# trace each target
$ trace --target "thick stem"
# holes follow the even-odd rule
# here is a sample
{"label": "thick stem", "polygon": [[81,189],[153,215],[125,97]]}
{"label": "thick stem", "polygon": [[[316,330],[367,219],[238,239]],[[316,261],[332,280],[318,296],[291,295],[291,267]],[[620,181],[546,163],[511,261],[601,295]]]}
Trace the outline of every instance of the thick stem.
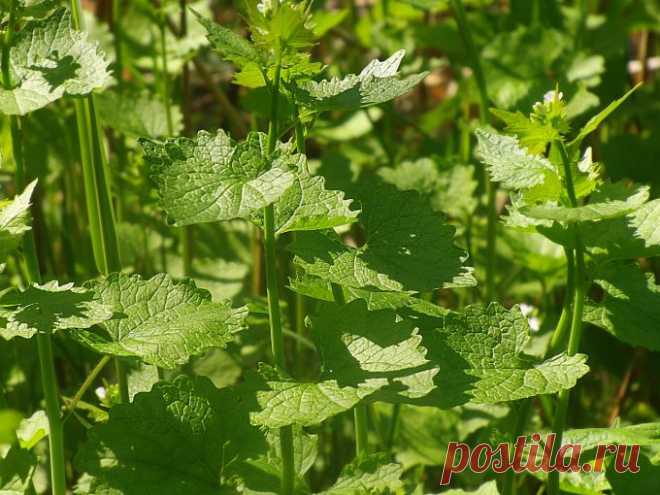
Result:
{"label": "thick stem", "polygon": [[[94,256],[98,270],[101,274],[106,276],[112,272],[121,271],[121,265],[113,205],[110,192],[110,174],[103,146],[101,129],[98,123],[93,95],[89,95],[85,98],[74,100],[83,172],[86,203]],[[128,388],[124,385],[127,381],[126,374],[121,361],[116,360],[122,402],[128,402]],[[80,0],[71,0],[71,9],[74,28],[78,30],[83,30]]]}
{"label": "thick stem", "polygon": [[[50,458],[51,490],[53,495],[66,495],[66,464],[64,452],[64,437],[59,404],[59,391],[55,371],[51,337],[50,333],[37,332],[37,346],[43,393],[49,425],[50,433],[48,437]],[[11,143],[16,167],[16,187],[21,191],[25,188],[27,181],[27,172],[23,157],[20,121],[17,116],[10,116]],[[16,26],[17,4],[16,0],[12,0],[10,7],[9,21],[2,45],[1,61],[2,77],[2,82],[5,89],[11,89],[10,58],[11,43]],[[29,231],[25,233],[23,243],[28,283],[41,283],[41,275],[36,254],[36,250],[33,232]]]}
{"label": "thick stem", "polygon": [[[272,352],[275,366],[282,373],[286,373],[286,365],[279,299],[279,279],[277,269],[277,257],[275,243],[275,227],[274,208],[272,204],[264,208],[264,253],[266,272],[267,296],[268,302]],[[293,442],[293,434],[291,425],[280,429],[280,443],[282,458],[281,495],[291,495],[293,491],[295,478]],[[275,150],[278,137],[278,122],[279,116],[278,109],[281,68],[281,51],[279,46],[276,47],[277,61],[274,78],[271,84],[271,113],[268,137],[268,146],[267,153],[270,160]],[[274,2],[275,9],[278,2]]]}
{"label": "thick stem", "polygon": [[[574,281],[575,287],[574,292],[572,318],[567,351],[568,357],[576,354],[579,349],[582,335],[582,321],[585,297],[587,286],[584,256],[584,249],[577,226],[573,227],[575,247],[575,277]],[[570,396],[570,389],[565,389],[558,394],[558,401],[553,423],[553,431],[557,434],[552,458],[554,459],[557,451],[561,445],[563,434],[566,424],[567,414]],[[570,160],[562,142],[557,142],[563,164],[567,191],[572,208],[578,205],[573,182]],[[559,474],[556,470],[548,475],[548,494],[553,495],[559,495]]]}
{"label": "thick stem", "polygon": [[[480,120],[482,125],[488,123],[488,107],[489,101],[485,77],[467,20],[462,0],[451,0],[457,24],[470,61],[470,65],[476,81],[479,93]],[[490,301],[496,298],[495,271],[496,257],[497,211],[496,203],[497,189],[496,185],[490,181],[484,169],[484,180],[486,185],[487,205],[487,241],[486,264],[486,299]]]}
{"label": "thick stem", "polygon": [[356,452],[356,457],[362,457],[368,455],[368,433],[367,410],[366,404],[357,404],[354,409],[355,442]]}

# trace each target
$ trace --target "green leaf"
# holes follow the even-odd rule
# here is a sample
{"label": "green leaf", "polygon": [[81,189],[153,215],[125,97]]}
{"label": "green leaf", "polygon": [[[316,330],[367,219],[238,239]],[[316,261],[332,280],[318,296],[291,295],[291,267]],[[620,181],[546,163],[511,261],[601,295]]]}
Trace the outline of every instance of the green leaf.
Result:
{"label": "green leaf", "polygon": [[0,314],[0,335],[8,340],[14,337],[30,338],[38,332],[49,333],[64,330],[89,328],[113,317],[111,308],[96,296],[93,291],[70,284],[60,285],[56,280],[42,285],[34,284],[23,291],[13,291],[0,295],[0,309],[4,309],[5,315]]}
{"label": "green leaf", "polygon": [[584,452],[595,448],[600,445],[610,444],[621,445],[638,445],[642,446],[651,445],[660,445],[660,423],[656,422],[654,423],[648,423],[624,426],[620,426],[607,428],[592,428],[574,429],[566,430],[563,435],[562,442],[563,445],[570,443],[579,444]]}
{"label": "green leaf", "polygon": [[253,374],[245,382],[251,396],[255,394],[259,409],[250,413],[250,418],[253,424],[273,428],[278,428],[294,424],[302,426],[308,426],[318,424],[335,415],[351,409],[363,399],[373,393],[387,382],[381,379],[368,380],[355,387],[351,386],[342,386],[335,380],[324,380],[317,383],[311,382],[298,382],[279,379],[265,379]]}
{"label": "green leaf", "polygon": [[0,201],[0,262],[4,261],[11,252],[18,247],[23,234],[30,229],[28,223],[30,200],[37,183],[36,179],[27,186],[23,192],[10,201],[6,202]]}
{"label": "green leaf", "polygon": [[320,493],[320,495],[348,495],[381,494],[397,493],[404,487],[401,478],[404,469],[398,464],[388,462],[388,455],[373,454],[367,457],[359,458],[344,467],[335,484],[327,490]]}
{"label": "green leaf", "polygon": [[506,136],[484,129],[477,129],[475,132],[478,142],[475,152],[476,156],[488,166],[492,181],[499,182],[506,187],[514,189],[527,189],[548,183],[559,184],[559,178],[552,163],[543,156],[531,154],[521,147],[516,137]]}
{"label": "green leaf", "polygon": [[221,57],[233,63],[240,68],[252,63],[260,67],[262,64],[262,56],[256,47],[247,40],[228,29],[206,18],[194,10],[190,9],[208,32],[207,37],[213,49],[219,53]]}
{"label": "green leaf", "polygon": [[555,140],[560,138],[559,132],[548,122],[530,119],[524,115],[519,111],[514,113],[498,109],[490,109],[490,112],[505,123],[508,132],[517,136],[522,147],[527,148],[528,152],[533,155],[543,154],[548,144]]}
{"label": "green leaf", "polygon": [[605,291],[606,295],[600,303],[590,302],[585,306],[584,321],[594,324],[606,330],[621,340],[633,346],[642,346],[654,350],[660,350],[660,287],[654,283],[652,274],[645,275],[637,266],[626,264],[616,264],[602,270],[596,277],[595,282]]}
{"label": "green leaf", "polygon": [[[107,91],[96,96],[95,101],[100,119],[108,126],[126,135],[137,137],[150,137],[154,138],[168,135],[167,117],[166,110],[162,100],[146,92],[133,92],[124,90],[120,93],[116,91]],[[172,105],[173,134],[179,134],[183,128],[182,121],[182,115],[178,106]]]}
{"label": "green leaf", "polygon": [[260,210],[278,200],[293,183],[296,175],[290,170],[297,170],[305,155],[294,154],[290,146],[280,145],[276,151],[271,165],[266,158],[266,135],[259,133],[250,133],[245,141],[236,144],[220,129],[214,136],[202,130],[195,139],[177,138],[164,141],[140,140],[145,152],[145,158],[158,185],[162,207],[177,226],[250,217]]}
{"label": "green leaf", "polygon": [[159,274],[146,281],[138,275],[113,274],[91,286],[98,298],[105,304],[113,308],[117,316],[101,325],[104,331],[103,335],[87,332],[76,335],[80,340],[99,352],[113,355],[138,357],[147,363],[170,369],[186,363],[192,355],[197,355],[213,347],[224,347],[235,338],[235,334],[244,329],[247,307],[232,309],[229,300],[214,304],[208,291],[199,288],[189,279],[176,283],[169,275]]}
{"label": "green leaf", "polygon": [[363,69],[359,75],[351,74],[342,79],[334,78],[318,82],[314,81],[303,81],[298,87],[295,95],[298,102],[316,112],[331,110],[347,110],[375,105],[394,99],[408,92],[418,84],[427,76],[428,72],[421,73],[402,78],[398,74],[399,66],[405,54],[405,50],[400,50],[384,61],[373,60]]}
{"label": "green leaf", "polygon": [[[351,200],[344,199],[344,192],[325,189],[325,178],[316,176],[312,176],[303,171],[299,171],[291,187],[286,190],[274,205],[275,217],[275,229],[277,234],[295,231],[323,230],[351,223],[356,222],[359,211],[350,210]],[[252,220],[261,225],[263,221],[261,214]]]}
{"label": "green leaf", "polygon": [[643,240],[645,247],[660,246],[660,199],[656,199],[643,205],[628,215],[628,225],[635,229],[634,237]]}
{"label": "green leaf", "polygon": [[498,490],[496,481],[495,480],[483,484],[475,490],[469,491],[461,489],[452,489],[442,492],[443,495],[499,495],[499,490]]}
{"label": "green leaf", "polygon": [[600,124],[615,110],[628,99],[628,97],[640,87],[642,83],[638,83],[621,97],[610,103],[607,107],[591,118],[589,120],[583,127],[578,134],[568,145],[572,147],[578,147],[584,138],[597,129]]}
{"label": "green leaf", "polygon": [[48,418],[44,410],[38,410],[29,418],[22,420],[16,432],[21,448],[30,450],[42,439],[49,435],[50,429]]}
{"label": "green leaf", "polygon": [[354,288],[366,288],[391,291],[428,291],[457,281],[472,284],[472,280],[463,278],[466,272],[462,265],[466,255],[453,242],[455,229],[444,222],[417,193],[410,191],[400,192],[390,186],[372,186],[362,196],[362,211],[359,218],[365,229],[366,244],[359,248],[347,247],[335,236],[318,233],[300,233],[289,249],[296,254],[295,260],[307,273],[338,284]]}
{"label": "green leaf", "polygon": [[0,459],[0,494],[5,495],[26,495],[33,492],[32,478],[37,466],[37,459],[33,454],[26,450],[13,446],[9,450],[4,457]]}
{"label": "green leaf", "polygon": [[112,491],[118,495],[140,495],[157,492],[164,495],[179,495],[185,493],[204,495],[222,494],[227,482],[243,462],[266,454],[268,447],[263,433],[249,423],[246,405],[231,388],[217,389],[205,378],[181,375],[172,382],[159,382],[151,391],[137,394],[132,403],[117,405],[111,409],[108,422],[89,429],[88,442],[81,447],[75,459],[78,468],[96,478],[97,490],[92,493],[107,493],[97,487]]}
{"label": "green leaf", "polygon": [[645,203],[649,197],[649,186],[641,186],[631,195],[627,189],[614,184],[602,187],[599,194],[593,195],[590,201],[587,205],[575,207],[562,206],[550,203],[533,206],[524,206],[519,209],[523,214],[536,219],[570,222],[596,221],[621,217],[633,212]]}
{"label": "green leaf", "polygon": [[12,115],[23,115],[43,107],[65,95],[79,96],[87,94],[108,84],[110,77],[108,70],[108,63],[96,45],[88,41],[86,33],[74,30],[71,25],[71,15],[67,9],[59,9],[46,19],[28,22],[15,37],[15,42],[11,49],[11,76],[14,86],[10,89],[0,89],[0,113]]}

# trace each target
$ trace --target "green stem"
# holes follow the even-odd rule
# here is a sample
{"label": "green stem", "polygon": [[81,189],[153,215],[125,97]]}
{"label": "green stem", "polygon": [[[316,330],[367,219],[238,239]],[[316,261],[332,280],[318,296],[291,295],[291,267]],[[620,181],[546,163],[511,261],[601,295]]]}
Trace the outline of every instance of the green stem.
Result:
{"label": "green stem", "polygon": [[83,396],[94,382],[100,373],[112,358],[107,355],[101,358],[101,359],[88,375],[74,396],[67,402],[66,407],[70,412],[64,421],[67,421]]}
{"label": "green stem", "polygon": [[[451,0],[456,19],[462,39],[467,51],[473,73],[478,87],[479,95],[480,120],[482,125],[487,124],[488,120],[488,109],[489,101],[485,76],[479,58],[470,30],[462,0]],[[487,202],[487,241],[486,264],[486,301],[492,301],[496,296],[495,274],[496,254],[497,216],[496,202],[497,188],[489,179],[484,168]]]}
{"label": "green stem", "polygon": [[[74,100],[84,180],[86,203],[94,256],[98,271],[105,276],[121,270],[121,265],[114,212],[110,191],[110,174],[103,146],[101,129],[98,123],[93,94],[83,98]],[[122,402],[129,402],[126,373],[121,362],[116,358],[116,364]],[[71,9],[74,29],[82,31],[83,27],[80,0],[71,0]]]}
{"label": "green stem", "polygon": [[[266,277],[272,352],[275,365],[281,373],[286,373],[286,365],[279,299],[279,279],[277,269],[277,257],[275,245],[275,227],[274,208],[272,204],[264,208],[264,250]],[[282,466],[281,495],[292,495],[295,477],[294,466],[293,435],[292,426],[280,428],[280,444],[282,456]],[[268,136],[268,147],[267,151],[268,159],[272,157],[276,147],[278,136],[278,117],[279,91],[281,72],[281,51],[278,45],[276,51],[277,60],[274,78],[271,84],[271,113]],[[278,2],[274,2],[275,9]]]}
{"label": "green stem", "polygon": [[[304,336],[306,310],[305,297],[297,292],[295,298],[295,320],[296,324],[295,328],[297,333],[302,337]],[[295,107],[295,139],[297,152],[306,155],[305,130],[303,125],[300,120],[298,107]],[[296,361],[298,365],[298,368],[302,370],[304,366],[301,341],[298,339],[296,347]],[[294,231],[293,235],[293,239],[295,242],[296,234]],[[293,271],[295,271],[295,267],[293,267]]]}
{"label": "green stem", "polygon": [[[572,316],[569,339],[566,354],[571,357],[576,354],[579,349],[582,335],[582,321],[585,297],[587,286],[584,256],[584,249],[578,228],[574,225],[575,255],[575,270],[573,306]],[[557,434],[554,446],[552,458],[554,459],[557,451],[561,445],[564,431],[566,424],[570,393],[570,389],[564,389],[558,395],[558,400],[553,423],[553,431]],[[570,160],[562,142],[557,142],[558,148],[563,162],[567,193],[572,207],[578,207],[573,181]],[[556,470],[549,473],[547,486],[549,495],[559,495],[559,474]]]}
{"label": "green stem", "polygon": [[[66,495],[66,465],[64,451],[64,437],[59,402],[59,390],[56,378],[52,346],[51,333],[37,332],[37,349],[44,397],[50,432],[48,437],[50,457],[51,491],[53,495]],[[18,116],[10,116],[11,143],[16,167],[16,185],[19,191],[23,190],[27,183],[27,171],[25,167],[22,145],[21,123]],[[10,51],[17,20],[17,0],[12,0],[10,6],[9,19],[2,45],[1,59],[2,83],[5,89],[11,89],[10,58]],[[28,283],[41,283],[41,275],[36,254],[36,247],[33,232],[29,231],[24,234],[23,244]]]}
{"label": "green stem", "polygon": [[573,249],[565,248],[565,253],[567,261],[567,282],[565,300],[560,317],[559,321],[553,334],[548,349],[548,355],[558,354],[565,344],[567,334],[570,328],[571,315],[571,311],[574,293],[575,267],[575,259]]}
{"label": "green stem", "polygon": [[400,415],[401,404],[397,403],[392,405],[392,412],[390,420],[386,442],[386,449],[389,453],[393,447]]}
{"label": "green stem", "polygon": [[367,405],[362,403],[355,406],[354,411],[355,440],[356,452],[356,457],[362,457],[368,454],[368,433],[367,410]]}

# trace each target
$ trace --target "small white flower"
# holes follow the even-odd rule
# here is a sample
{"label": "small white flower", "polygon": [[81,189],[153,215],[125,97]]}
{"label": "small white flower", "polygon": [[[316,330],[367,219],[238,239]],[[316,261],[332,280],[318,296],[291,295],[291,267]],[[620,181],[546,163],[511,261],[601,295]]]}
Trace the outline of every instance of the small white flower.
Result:
{"label": "small white flower", "polygon": [[533,312],[534,308],[534,306],[525,303],[521,303],[519,306],[521,312],[524,316],[528,316],[529,315]]}
{"label": "small white flower", "polygon": [[265,15],[267,12],[271,10],[272,6],[271,0],[262,0],[257,4],[257,8],[261,14]]}
{"label": "small white flower", "polygon": [[535,331],[539,331],[540,327],[540,320],[539,318],[534,316],[528,319],[528,322],[531,330],[537,332]]}
{"label": "small white flower", "polygon": [[592,148],[588,147],[585,151],[581,159],[578,164],[578,169],[583,173],[588,173],[590,170],[593,163],[592,156]]}
{"label": "small white flower", "polygon": [[107,396],[107,392],[105,388],[106,387],[100,386],[95,389],[95,393],[100,400],[104,400]]}
{"label": "small white flower", "polygon": [[557,92],[554,90],[552,90],[545,93],[543,99],[545,103],[549,103],[555,100],[555,96],[557,100],[562,100],[563,98],[563,93],[561,92]]}

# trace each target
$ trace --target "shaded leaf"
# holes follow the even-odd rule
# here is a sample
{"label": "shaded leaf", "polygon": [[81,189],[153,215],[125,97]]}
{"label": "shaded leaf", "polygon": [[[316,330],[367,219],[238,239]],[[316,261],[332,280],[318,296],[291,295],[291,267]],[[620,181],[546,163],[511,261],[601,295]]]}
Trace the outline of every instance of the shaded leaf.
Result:
{"label": "shaded leaf", "polygon": [[23,234],[31,228],[28,223],[30,200],[37,183],[36,179],[27,186],[23,192],[10,201],[0,201],[0,262],[4,261],[11,252],[18,247]]}

